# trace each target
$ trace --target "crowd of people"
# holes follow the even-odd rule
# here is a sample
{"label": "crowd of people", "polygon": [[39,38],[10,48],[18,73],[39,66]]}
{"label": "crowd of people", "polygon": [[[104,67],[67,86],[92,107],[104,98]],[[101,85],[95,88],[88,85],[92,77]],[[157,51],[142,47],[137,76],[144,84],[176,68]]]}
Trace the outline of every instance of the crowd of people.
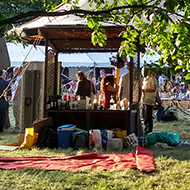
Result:
{"label": "crowd of people", "polygon": [[168,98],[180,100],[190,100],[190,95],[188,91],[188,85],[186,84],[182,81],[183,75],[182,73],[176,73],[178,74],[174,75],[170,78],[167,77],[163,74],[158,77],[159,93],[161,98]]}

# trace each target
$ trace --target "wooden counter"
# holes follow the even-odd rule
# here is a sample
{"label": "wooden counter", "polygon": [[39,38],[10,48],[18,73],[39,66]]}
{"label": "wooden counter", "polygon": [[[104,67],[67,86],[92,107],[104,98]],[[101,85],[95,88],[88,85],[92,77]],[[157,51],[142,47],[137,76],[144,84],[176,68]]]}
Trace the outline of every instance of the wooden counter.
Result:
{"label": "wooden counter", "polygon": [[[120,128],[124,130],[127,130],[127,133],[136,131],[136,129],[131,129],[134,131],[131,131],[129,123],[130,119],[130,111],[128,110],[48,110],[47,113],[49,117],[52,117],[54,126],[57,127],[67,124],[75,124],[77,128],[80,128],[85,130],[94,129],[107,129]],[[134,113],[133,116],[135,117]],[[135,120],[134,118],[133,121]]]}

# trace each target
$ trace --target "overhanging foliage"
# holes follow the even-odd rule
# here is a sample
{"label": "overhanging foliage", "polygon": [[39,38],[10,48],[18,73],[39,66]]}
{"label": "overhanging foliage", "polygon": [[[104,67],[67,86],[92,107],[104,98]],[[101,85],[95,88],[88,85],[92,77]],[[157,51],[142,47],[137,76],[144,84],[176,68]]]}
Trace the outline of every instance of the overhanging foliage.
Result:
{"label": "overhanging foliage", "polygon": [[[89,28],[93,29],[92,38],[92,44],[102,46],[106,43],[107,38],[104,31],[101,27],[102,23],[113,23],[117,25],[121,24],[126,26],[128,25],[132,25],[141,33],[138,33],[139,37],[139,41],[142,45],[144,43],[147,47],[156,50],[161,56],[159,61],[161,66],[167,63],[170,67],[181,65],[180,69],[182,68],[184,72],[187,72],[187,78],[190,78],[190,74],[188,72],[190,69],[189,63],[190,55],[190,41],[189,39],[190,27],[189,23],[190,19],[190,0],[111,0],[113,1],[105,0],[88,0],[89,10],[83,10],[76,0],[65,0],[64,2],[73,5],[69,11],[61,12],[49,12],[49,10],[54,10],[56,5],[61,1],[36,0],[30,1],[19,1],[13,0],[10,8],[7,7],[10,5],[6,4],[7,8],[1,15],[0,24],[3,28],[19,22],[23,22],[30,18],[37,16],[56,16],[72,14],[87,18],[87,23]],[[120,34],[126,39],[122,43],[120,49],[120,54],[128,54],[134,57],[135,48],[134,43],[137,39],[137,32],[132,28],[129,27]],[[22,10],[18,5],[31,4],[34,9],[26,9]],[[1,10],[8,1],[2,1],[0,5]],[[40,10],[37,8],[36,4],[42,5]],[[9,15],[9,13],[14,9],[14,14]],[[24,15],[22,20],[20,15]],[[13,3],[15,7],[11,7]],[[176,67],[177,70],[180,67]]]}

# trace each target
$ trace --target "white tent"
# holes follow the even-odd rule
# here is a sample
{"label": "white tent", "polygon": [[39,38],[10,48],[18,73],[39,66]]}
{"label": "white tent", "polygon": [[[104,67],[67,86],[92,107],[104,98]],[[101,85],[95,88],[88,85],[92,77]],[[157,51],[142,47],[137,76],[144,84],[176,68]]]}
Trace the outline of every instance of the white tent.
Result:
{"label": "white tent", "polygon": [[[59,62],[61,62],[63,67],[94,67],[94,63],[96,67],[110,67],[109,57],[113,55],[110,53],[80,53],[66,54],[60,53],[58,59]],[[34,61],[43,62],[45,59],[45,47],[43,46],[38,46],[35,48],[34,46],[30,45],[28,47],[24,47],[22,46],[24,45],[20,44],[7,43],[7,47],[9,54],[11,62],[11,66],[17,66],[21,65],[23,61],[29,61],[27,62]]]}
{"label": "white tent", "polygon": [[[109,57],[117,53],[78,53],[66,54],[60,53],[58,59],[59,62],[61,62],[63,67],[94,67],[94,63],[96,67],[110,67]],[[43,62],[45,59],[45,47],[43,46],[37,46],[36,48],[32,45],[25,47],[24,48],[22,44],[19,44],[7,43],[7,47],[10,59],[11,65],[12,66],[19,66],[21,65],[23,61],[29,61],[27,62],[34,61]],[[148,62],[158,60],[160,55],[156,54],[156,55],[152,57],[145,54],[144,56],[141,52],[140,66],[141,64],[141,67],[144,63],[144,61]]]}

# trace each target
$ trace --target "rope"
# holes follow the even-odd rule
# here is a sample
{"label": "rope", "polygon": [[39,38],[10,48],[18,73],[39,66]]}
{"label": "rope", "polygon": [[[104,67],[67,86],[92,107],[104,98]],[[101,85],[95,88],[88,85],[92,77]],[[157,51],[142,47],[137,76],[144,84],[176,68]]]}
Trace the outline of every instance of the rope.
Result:
{"label": "rope", "polygon": [[177,103],[172,100],[173,104],[176,106],[177,106],[178,109],[185,114],[189,116],[190,116],[190,114],[186,113],[185,111],[181,109]]}

